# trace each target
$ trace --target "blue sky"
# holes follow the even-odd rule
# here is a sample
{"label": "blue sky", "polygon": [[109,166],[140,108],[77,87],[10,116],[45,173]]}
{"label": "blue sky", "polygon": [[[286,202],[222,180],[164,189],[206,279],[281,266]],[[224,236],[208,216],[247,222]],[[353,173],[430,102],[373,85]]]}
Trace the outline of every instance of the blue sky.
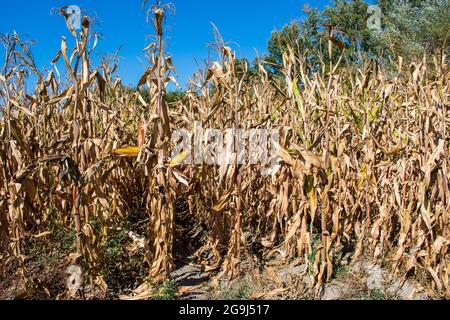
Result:
{"label": "blue sky", "polygon": [[[151,24],[145,22],[145,15],[141,9],[142,0],[68,0],[41,0],[37,1],[23,0],[0,0],[0,33],[11,33],[15,30],[20,36],[37,41],[32,50],[39,69],[51,69],[50,62],[60,47],[61,36],[66,36],[68,42],[71,37],[67,30],[63,18],[57,14],[57,8],[67,5],[77,5],[90,16],[96,19],[95,30],[101,33],[102,37],[93,56],[96,63],[102,55],[112,54],[122,45],[118,72],[124,84],[136,85],[146,66],[142,50],[150,41],[148,35],[154,33]],[[266,43],[272,30],[280,28],[291,20],[302,18],[302,7],[305,3],[322,8],[330,1],[286,0],[230,0],[226,1],[206,0],[173,0],[176,10],[175,16],[170,17],[165,29],[168,49],[178,73],[176,78],[183,87],[187,80],[198,68],[195,59],[201,64],[208,56],[208,44],[214,40],[211,21],[217,26],[225,41],[230,42],[238,57],[245,57],[251,60],[256,56],[255,49],[261,54],[265,53]]]}

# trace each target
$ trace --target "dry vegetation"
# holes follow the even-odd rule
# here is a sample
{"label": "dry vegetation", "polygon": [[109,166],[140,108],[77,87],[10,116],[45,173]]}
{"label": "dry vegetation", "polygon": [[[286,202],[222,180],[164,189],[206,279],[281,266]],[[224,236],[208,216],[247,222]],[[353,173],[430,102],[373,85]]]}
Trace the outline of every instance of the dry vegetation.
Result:
{"label": "dry vegetation", "polygon": [[[427,56],[420,62],[404,61],[398,56],[396,71],[389,73],[374,61],[365,61],[357,71],[340,66],[340,60],[321,65],[315,73],[308,72],[307,61],[297,59],[292,50],[284,56],[284,65],[278,66],[283,79],[269,77],[261,61],[257,71],[249,74],[245,63],[238,66],[232,50],[216,35],[217,62],[195,75],[185,97],[169,106],[166,101],[166,87],[174,71],[170,58],[164,54],[162,26],[168,7],[151,7],[156,33],[155,42],[145,48],[150,64],[137,87],[148,87],[150,100],[144,100],[139,91],[124,88],[115,73],[116,65],[105,60],[98,66],[91,65],[92,42],[89,20],[84,17],[81,32],[68,41],[64,40],[53,62],[64,61],[68,77],[66,82],[54,70],[43,76],[35,66],[29,49],[16,34],[1,37],[7,53],[3,71],[0,76],[0,216],[1,270],[3,277],[12,264],[24,283],[39,286],[39,279],[30,276],[27,261],[33,241],[47,238],[58,228],[74,231],[76,245],[69,256],[71,263],[82,267],[85,281],[103,291],[108,289],[101,270],[107,254],[105,244],[112,240],[112,227],[134,216],[145,228],[145,258],[142,262],[152,283],[162,283],[174,268],[173,249],[177,210],[185,210],[196,233],[196,260],[206,270],[220,271],[219,276],[239,278],[243,262],[259,267],[274,257],[288,263],[294,260],[309,267],[314,289],[331,280],[340,260],[349,256],[352,261],[367,255],[404,279],[418,275],[433,297],[450,297],[450,176],[449,145],[450,141],[449,70],[446,55]],[[194,130],[195,120],[210,128],[278,128],[282,132],[277,152],[281,160],[268,177],[260,175],[260,165],[180,165],[178,159],[170,159],[172,130],[180,128]],[[33,72],[39,80],[32,93],[25,91],[25,78]],[[329,48],[341,51],[333,41],[330,27]]]}

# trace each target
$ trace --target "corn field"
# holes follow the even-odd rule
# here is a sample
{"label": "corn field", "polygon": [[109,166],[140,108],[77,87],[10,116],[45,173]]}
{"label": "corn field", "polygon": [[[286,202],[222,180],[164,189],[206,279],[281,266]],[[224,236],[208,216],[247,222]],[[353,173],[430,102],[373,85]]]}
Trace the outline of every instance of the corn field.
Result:
{"label": "corn field", "polygon": [[[110,226],[125,219],[136,209],[145,216],[145,263],[149,278],[157,284],[166,281],[174,269],[173,251],[177,209],[184,207],[194,228],[198,228],[200,245],[196,249],[196,259],[207,271],[217,271],[217,276],[232,279],[241,276],[243,262],[263,264],[274,256],[287,263],[295,260],[308,266],[316,289],[332,279],[335,263],[347,253],[353,262],[363,256],[386,265],[403,279],[420,274],[424,285],[437,297],[450,298],[450,156],[450,98],[448,57],[444,53],[423,57],[423,61],[406,61],[397,56],[394,70],[386,70],[374,60],[364,61],[357,70],[341,66],[341,59],[333,59],[332,51],[345,52],[335,43],[331,26],[324,41],[328,43],[330,61],[312,72],[305,57],[290,47],[283,56],[283,65],[276,66],[283,77],[272,77],[262,60],[258,60],[258,69],[250,73],[247,64],[238,62],[232,49],[225,44],[216,29],[216,61],[194,75],[184,98],[168,105],[165,89],[176,73],[171,58],[165,51],[163,25],[171,7],[158,5],[149,8],[154,24],[154,41],[144,49],[148,60],[148,67],[134,91],[124,87],[116,73],[117,61],[104,59],[99,65],[93,65],[91,56],[96,44],[89,18],[83,17],[81,32],[72,31],[73,39],[63,39],[52,63],[62,62],[66,70],[38,71],[27,43],[16,34],[1,36],[7,57],[0,77],[0,274],[13,262],[24,281],[30,281],[27,268],[28,242],[49,236],[53,226],[58,225],[75,233],[76,248],[68,255],[72,265],[80,266],[85,280],[100,290],[108,290],[101,273],[104,254],[102,244],[108,241]],[[240,165],[235,161],[222,165],[183,165],[185,154],[172,158],[172,131],[183,128],[192,133],[199,122],[204,126],[224,130],[230,128],[262,128],[280,130],[280,141],[276,146],[277,162],[267,175],[261,174],[262,165]],[[26,80],[32,74],[38,79],[34,89],[27,88]],[[148,88],[149,100],[143,98],[141,88]]]}

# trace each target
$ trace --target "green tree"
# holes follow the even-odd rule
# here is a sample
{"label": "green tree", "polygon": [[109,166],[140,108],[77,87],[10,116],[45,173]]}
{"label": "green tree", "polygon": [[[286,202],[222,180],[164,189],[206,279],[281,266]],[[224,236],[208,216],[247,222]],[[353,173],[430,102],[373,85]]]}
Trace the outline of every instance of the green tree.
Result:
{"label": "green tree", "polygon": [[[273,32],[267,46],[268,54],[265,58],[269,65],[269,70],[274,73],[278,71],[272,66],[282,64],[282,56],[289,46],[294,49],[296,54],[304,56],[313,69],[315,64],[322,58],[326,63],[327,55],[328,35],[325,27],[331,25],[335,31],[332,36],[346,45],[346,49],[342,65],[359,64],[362,58],[376,59],[387,65],[399,55],[409,60],[415,58],[421,58],[425,52],[432,53],[441,50],[448,51],[448,24],[450,20],[450,0],[378,0],[382,13],[382,30],[370,30],[367,25],[367,20],[370,16],[367,12],[368,4],[362,0],[334,0],[330,6],[321,11],[314,9],[304,12],[306,16],[303,20],[290,23],[282,28],[282,30]],[[340,54],[340,50],[333,50],[333,60]]]}

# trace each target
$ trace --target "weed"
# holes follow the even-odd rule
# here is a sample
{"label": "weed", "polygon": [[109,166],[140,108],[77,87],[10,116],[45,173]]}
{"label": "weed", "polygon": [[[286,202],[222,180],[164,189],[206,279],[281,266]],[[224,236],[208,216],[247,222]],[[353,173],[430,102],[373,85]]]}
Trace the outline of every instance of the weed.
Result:
{"label": "weed", "polygon": [[162,284],[155,287],[152,292],[152,299],[155,300],[174,300],[176,296],[177,292],[176,286],[176,282],[172,280],[169,279],[165,281]]}

